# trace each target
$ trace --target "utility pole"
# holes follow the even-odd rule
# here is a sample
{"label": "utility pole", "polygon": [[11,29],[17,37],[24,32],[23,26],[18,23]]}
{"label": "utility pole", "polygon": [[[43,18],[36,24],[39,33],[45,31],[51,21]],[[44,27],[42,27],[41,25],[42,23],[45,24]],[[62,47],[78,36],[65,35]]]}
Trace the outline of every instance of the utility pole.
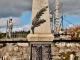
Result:
{"label": "utility pole", "polygon": [[62,17],[61,15],[62,21],[61,19],[62,27],[62,31],[64,29],[63,24],[63,3],[62,5]]}
{"label": "utility pole", "polygon": [[59,33],[60,28],[59,17],[59,1],[58,0],[54,0],[54,35],[58,35]]}

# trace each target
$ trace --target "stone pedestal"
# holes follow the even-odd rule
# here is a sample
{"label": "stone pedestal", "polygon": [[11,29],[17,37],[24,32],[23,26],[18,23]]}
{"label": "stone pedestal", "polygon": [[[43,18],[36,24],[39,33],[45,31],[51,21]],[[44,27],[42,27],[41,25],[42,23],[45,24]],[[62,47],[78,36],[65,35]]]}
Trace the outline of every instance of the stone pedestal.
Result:
{"label": "stone pedestal", "polygon": [[37,41],[41,42],[39,41],[45,41],[46,42],[47,41],[52,42],[54,37],[53,36],[52,34],[30,34],[26,37],[28,37],[28,41],[32,41],[39,42]]}
{"label": "stone pedestal", "polygon": [[31,48],[29,49],[31,50],[30,53],[30,60],[34,60],[32,59],[37,60],[52,60],[51,57],[52,59],[51,55],[52,57],[51,52],[51,42],[31,42],[30,45]]}

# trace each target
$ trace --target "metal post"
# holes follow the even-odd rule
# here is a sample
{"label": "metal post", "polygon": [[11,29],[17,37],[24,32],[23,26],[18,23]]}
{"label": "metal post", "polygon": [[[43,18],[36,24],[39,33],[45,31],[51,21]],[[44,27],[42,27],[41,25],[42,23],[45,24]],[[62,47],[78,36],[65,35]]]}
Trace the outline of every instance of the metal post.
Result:
{"label": "metal post", "polygon": [[63,3],[62,5],[62,18],[61,16],[62,20],[61,22],[62,24],[62,31],[64,27],[63,26]]}

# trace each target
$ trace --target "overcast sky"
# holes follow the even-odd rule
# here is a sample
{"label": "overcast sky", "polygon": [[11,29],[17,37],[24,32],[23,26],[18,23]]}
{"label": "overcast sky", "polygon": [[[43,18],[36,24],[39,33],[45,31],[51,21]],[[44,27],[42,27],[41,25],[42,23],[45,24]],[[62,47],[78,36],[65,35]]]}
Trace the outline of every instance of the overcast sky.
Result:
{"label": "overcast sky", "polygon": [[[19,17],[22,13],[26,11],[31,10],[32,2],[32,0],[0,0],[0,17],[11,17],[9,16],[15,17]],[[66,13],[69,14],[80,14],[80,0],[59,0],[60,2],[60,6],[63,2],[64,8],[65,15]],[[54,6],[53,1],[55,0],[49,0],[50,8],[53,12],[53,4]]]}
{"label": "overcast sky", "polygon": [[[5,27],[6,25],[6,20],[11,17],[14,18],[14,22],[13,20],[14,25],[20,25],[21,24],[21,20],[18,19],[22,16],[22,14],[28,11],[31,11],[32,1],[33,0],[0,0],[0,27]],[[74,15],[79,16],[80,14],[80,0],[59,0],[60,3],[59,8],[63,2],[63,6],[64,10],[63,8],[64,12],[64,15]],[[54,3],[53,4],[54,0],[49,0],[50,8],[50,9],[52,12],[53,14],[53,11],[54,7],[53,9]],[[59,12],[60,14],[61,12],[61,8]],[[28,25],[29,25],[29,24],[28,23]],[[23,25],[23,27],[24,27],[24,26]]]}

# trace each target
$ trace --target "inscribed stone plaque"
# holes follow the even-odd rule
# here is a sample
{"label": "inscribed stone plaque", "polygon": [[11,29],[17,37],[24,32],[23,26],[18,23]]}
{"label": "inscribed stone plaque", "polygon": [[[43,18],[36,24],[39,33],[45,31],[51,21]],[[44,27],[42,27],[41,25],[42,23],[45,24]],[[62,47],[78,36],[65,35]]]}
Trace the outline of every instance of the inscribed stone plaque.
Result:
{"label": "inscribed stone plaque", "polygon": [[30,60],[52,60],[51,57],[51,44],[31,44],[31,53]]}

